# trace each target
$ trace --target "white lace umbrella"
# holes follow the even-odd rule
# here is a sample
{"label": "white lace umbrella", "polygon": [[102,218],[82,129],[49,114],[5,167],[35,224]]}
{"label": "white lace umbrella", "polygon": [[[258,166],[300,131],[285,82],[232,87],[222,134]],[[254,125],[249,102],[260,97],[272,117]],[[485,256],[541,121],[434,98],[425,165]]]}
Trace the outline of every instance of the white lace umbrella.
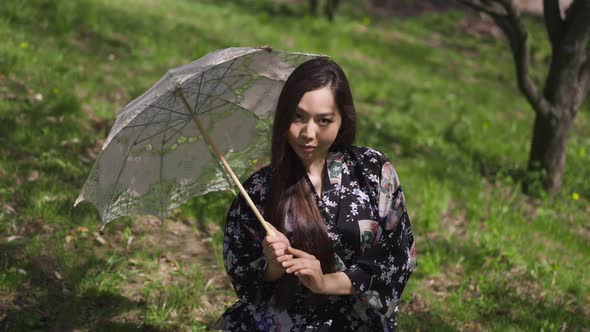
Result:
{"label": "white lace umbrella", "polygon": [[170,211],[195,195],[233,188],[226,173],[238,187],[267,231],[268,227],[238,180],[260,158],[268,155],[268,146],[273,117],[279,95],[285,80],[298,65],[319,55],[276,51],[264,48],[229,48],[210,53],[187,65],[170,70],[151,88],[141,96],[129,103],[117,117],[99,156],[75,204],[85,200],[95,204],[102,219],[101,229],[110,221],[121,216],[136,214],[151,214],[163,219]]}

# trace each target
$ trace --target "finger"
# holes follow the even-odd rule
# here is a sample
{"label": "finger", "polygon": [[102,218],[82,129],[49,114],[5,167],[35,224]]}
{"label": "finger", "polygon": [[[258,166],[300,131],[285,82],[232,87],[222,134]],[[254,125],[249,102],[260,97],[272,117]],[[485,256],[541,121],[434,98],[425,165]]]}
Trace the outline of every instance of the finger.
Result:
{"label": "finger", "polygon": [[273,225],[267,222],[265,222],[268,227],[267,229],[268,229],[267,235],[277,235],[275,234],[280,233]]}
{"label": "finger", "polygon": [[286,247],[277,247],[276,249],[273,247],[269,247],[271,246],[264,248],[263,251],[264,253],[270,255],[281,256],[289,253],[286,252]]}
{"label": "finger", "polygon": [[287,241],[288,243],[288,238],[274,226],[271,224],[267,222],[267,223],[273,232],[271,235],[271,233],[267,233],[267,236],[275,236],[283,239]]}
{"label": "finger", "polygon": [[295,275],[299,277],[308,277],[313,275],[314,273],[315,272],[311,269],[309,269],[303,268],[305,269],[297,270],[299,271],[292,273]]}
{"label": "finger", "polygon": [[272,249],[277,250],[282,250],[287,249],[287,245],[285,243],[281,242],[277,242],[269,245]]}
{"label": "finger", "polygon": [[277,231],[277,236],[278,236],[283,240],[287,242],[289,241],[286,235],[282,233]]}
{"label": "finger", "polygon": [[296,257],[300,257],[304,258],[315,259],[315,256],[309,254],[301,250],[293,248],[294,247],[288,247],[287,250]]}
{"label": "finger", "polygon": [[297,263],[287,268],[286,271],[288,273],[293,273],[298,271],[302,269],[310,269],[311,267],[306,263]]}
{"label": "finger", "polygon": [[287,262],[291,260],[293,256],[291,255],[280,255],[282,256],[278,256],[276,259],[277,262],[283,264],[281,263]]}
{"label": "finger", "polygon": [[303,263],[311,263],[313,262],[309,260],[311,259],[303,258],[294,258],[292,259],[287,261],[283,263],[284,268],[285,267],[288,267],[296,264]]}
{"label": "finger", "polygon": [[264,239],[263,243],[264,242],[265,242],[269,244],[273,243],[282,242],[283,242],[283,240],[280,236],[274,235],[267,235]]}
{"label": "finger", "polygon": [[279,243],[285,246],[285,248],[290,245],[289,241],[286,237],[282,236],[266,236],[262,244],[268,246],[275,243]]}

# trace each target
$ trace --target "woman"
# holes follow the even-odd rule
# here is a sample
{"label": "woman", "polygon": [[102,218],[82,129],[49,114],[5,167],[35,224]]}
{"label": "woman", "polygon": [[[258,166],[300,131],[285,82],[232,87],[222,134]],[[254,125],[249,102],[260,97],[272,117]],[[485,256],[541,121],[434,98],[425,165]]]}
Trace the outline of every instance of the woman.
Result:
{"label": "woman", "polygon": [[390,161],[381,153],[369,148],[352,146],[355,133],[355,110],[348,82],[341,68],[328,58],[318,58],[304,63],[294,70],[285,83],[279,99],[273,128],[271,164],[254,173],[243,185],[274,230],[275,235],[267,235],[241,196],[234,201],[228,213],[224,241],[225,266],[240,300],[227,310],[217,323],[217,328],[229,331],[394,331],[397,324],[397,305],[406,282],[416,265],[415,246],[400,184]]}

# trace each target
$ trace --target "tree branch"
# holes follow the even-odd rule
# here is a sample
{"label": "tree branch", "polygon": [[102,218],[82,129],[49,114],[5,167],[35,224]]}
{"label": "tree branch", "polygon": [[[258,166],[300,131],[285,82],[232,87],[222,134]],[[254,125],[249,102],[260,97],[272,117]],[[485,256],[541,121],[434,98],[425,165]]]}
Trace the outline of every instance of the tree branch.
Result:
{"label": "tree branch", "polygon": [[[521,91],[536,113],[543,115],[548,115],[552,109],[550,104],[540,91],[530,76],[530,51],[528,43],[528,34],[521,20],[519,11],[512,0],[456,0],[459,2],[471,8],[489,15],[503,32],[508,40],[515,64],[517,80],[519,89]],[[504,12],[503,13],[497,8],[501,8]],[[544,0],[547,1],[558,1],[556,0]]]}
{"label": "tree branch", "polygon": [[545,24],[547,31],[552,47],[554,50],[559,47],[561,39],[563,35],[563,27],[564,23],[562,19],[560,11],[559,0],[543,0],[543,8],[544,18]]}
{"label": "tree branch", "polygon": [[501,13],[500,13],[492,9],[492,6],[487,6],[467,0],[457,0],[458,2],[463,4],[477,11],[482,12],[488,15],[493,17],[496,16],[501,16],[505,14]]}
{"label": "tree branch", "polygon": [[512,0],[496,0],[503,8],[506,12],[506,15],[502,17],[493,17],[494,20],[508,38],[515,64],[517,80],[519,88],[533,108],[536,113],[546,116],[551,112],[551,105],[545,98],[536,85],[532,80],[530,76],[530,49],[528,43],[528,33],[522,22],[519,11],[514,4]]}

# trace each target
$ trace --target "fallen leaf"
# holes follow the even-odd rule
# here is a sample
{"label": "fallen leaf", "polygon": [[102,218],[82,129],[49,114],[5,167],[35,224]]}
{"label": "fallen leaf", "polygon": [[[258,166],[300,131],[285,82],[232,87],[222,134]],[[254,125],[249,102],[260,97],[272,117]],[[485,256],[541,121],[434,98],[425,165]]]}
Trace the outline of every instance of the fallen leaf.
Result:
{"label": "fallen leaf", "polygon": [[9,238],[8,236],[7,242],[10,242],[22,239],[24,237],[20,236],[10,236]]}
{"label": "fallen leaf", "polygon": [[96,232],[92,234],[94,235],[96,241],[100,243],[102,245],[106,245],[107,243],[107,241],[101,236]]}
{"label": "fallen leaf", "polygon": [[39,172],[36,170],[32,170],[27,179],[28,181],[33,182],[31,181],[36,181],[39,177]]}
{"label": "fallen leaf", "polygon": [[210,278],[207,282],[204,288],[204,291],[208,290],[209,288],[213,283],[216,278],[217,277],[212,277],[214,278]]}
{"label": "fallen leaf", "polygon": [[134,239],[134,237],[132,236],[130,236],[127,241],[126,248],[126,249],[130,249],[129,248],[131,244]]}
{"label": "fallen leaf", "polygon": [[16,211],[12,206],[8,204],[4,204],[3,207],[3,211],[7,214],[12,214],[16,213]]}
{"label": "fallen leaf", "polygon": [[62,276],[61,275],[58,271],[54,271],[54,276],[57,278],[55,279],[62,280]]}

